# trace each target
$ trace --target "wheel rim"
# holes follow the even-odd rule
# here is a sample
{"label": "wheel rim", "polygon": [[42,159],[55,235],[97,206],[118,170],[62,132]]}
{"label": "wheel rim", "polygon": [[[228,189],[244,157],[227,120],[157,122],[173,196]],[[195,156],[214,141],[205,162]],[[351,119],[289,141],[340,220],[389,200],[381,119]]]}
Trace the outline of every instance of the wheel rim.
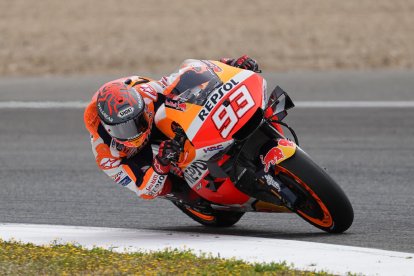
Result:
{"label": "wheel rim", "polygon": [[[302,210],[298,209],[296,211],[299,215],[308,220],[314,224],[326,228],[330,228],[333,224],[333,220],[331,215],[327,207],[311,188],[301,179],[293,173],[286,169],[282,167],[278,167],[278,170],[289,177],[293,180],[298,184],[299,184],[301,188],[305,189],[309,196],[312,200],[317,205],[321,212],[320,216],[314,217]],[[307,203],[313,203],[308,201],[307,201]],[[308,207],[312,207],[309,204]],[[314,210],[310,210],[313,212]]]}
{"label": "wheel rim", "polygon": [[208,221],[214,221],[215,217],[214,216],[206,215],[196,211],[191,208],[187,207],[186,209],[192,213],[194,215],[198,217],[203,220]]}

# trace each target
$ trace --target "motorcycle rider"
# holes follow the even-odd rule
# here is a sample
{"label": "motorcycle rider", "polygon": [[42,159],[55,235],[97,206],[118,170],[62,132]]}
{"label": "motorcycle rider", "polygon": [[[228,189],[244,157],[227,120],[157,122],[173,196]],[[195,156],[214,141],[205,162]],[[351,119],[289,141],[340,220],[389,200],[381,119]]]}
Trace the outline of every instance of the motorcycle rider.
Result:
{"label": "motorcycle rider", "polygon": [[[172,161],[176,159],[181,147],[178,142],[165,136],[153,123],[155,113],[164,102],[165,98],[173,89],[181,74],[175,73],[157,81],[145,77],[133,76],[117,79],[104,84],[95,94],[85,110],[84,117],[85,126],[90,133],[92,148],[98,167],[102,170],[117,183],[131,190],[144,199],[151,199],[168,194],[171,190],[173,181],[169,179],[175,175],[180,177],[182,173],[179,168],[173,166]],[[246,55],[236,59],[223,58],[219,61],[235,67],[254,71],[258,71],[258,63]],[[153,157],[152,145],[159,144],[158,153]],[[185,69],[185,62],[180,71]]]}

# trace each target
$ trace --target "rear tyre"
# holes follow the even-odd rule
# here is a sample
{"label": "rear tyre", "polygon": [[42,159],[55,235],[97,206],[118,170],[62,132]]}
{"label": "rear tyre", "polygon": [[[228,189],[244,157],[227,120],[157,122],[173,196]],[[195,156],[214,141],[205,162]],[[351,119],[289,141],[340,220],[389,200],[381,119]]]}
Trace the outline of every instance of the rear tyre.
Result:
{"label": "rear tyre", "polygon": [[303,151],[298,147],[294,155],[290,158],[280,163],[276,169],[279,174],[279,179],[295,193],[301,197],[300,203],[294,208],[297,214],[305,220],[316,227],[330,233],[341,233],[347,230],[351,225],[353,221],[354,215],[352,206],[344,192],[330,176],[321,168]]}
{"label": "rear tyre", "polygon": [[177,202],[173,202],[181,211],[194,220],[203,225],[209,227],[228,227],[232,226],[239,221],[244,214],[244,212],[225,211],[215,210],[207,213],[198,211],[190,207],[187,207]]}

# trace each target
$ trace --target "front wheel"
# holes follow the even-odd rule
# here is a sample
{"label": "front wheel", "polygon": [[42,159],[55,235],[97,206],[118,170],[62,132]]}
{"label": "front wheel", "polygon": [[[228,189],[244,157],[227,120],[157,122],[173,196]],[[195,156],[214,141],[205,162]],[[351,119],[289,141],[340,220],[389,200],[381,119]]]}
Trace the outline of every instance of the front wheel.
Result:
{"label": "front wheel", "polygon": [[305,220],[316,227],[330,233],[341,233],[347,230],[351,226],[354,216],[353,209],[346,195],[333,179],[321,168],[304,152],[298,147],[294,155],[290,158],[278,164],[276,171],[277,175],[284,185],[285,185],[298,197],[293,207],[294,211]]}
{"label": "front wheel", "polygon": [[177,202],[173,202],[181,211],[194,220],[203,225],[209,227],[229,227],[237,223],[244,214],[244,212],[226,211],[214,210],[208,213],[205,213],[186,206]]}

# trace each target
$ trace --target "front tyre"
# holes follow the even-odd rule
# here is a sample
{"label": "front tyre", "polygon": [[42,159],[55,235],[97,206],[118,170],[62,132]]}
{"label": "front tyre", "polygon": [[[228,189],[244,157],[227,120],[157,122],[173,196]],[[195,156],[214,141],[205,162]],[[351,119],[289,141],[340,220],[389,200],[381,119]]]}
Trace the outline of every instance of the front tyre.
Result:
{"label": "front tyre", "polygon": [[298,147],[294,155],[290,158],[278,164],[276,171],[280,180],[285,185],[298,196],[298,201],[294,207],[294,211],[305,220],[316,227],[330,233],[341,233],[347,230],[351,225],[353,221],[354,215],[352,206],[344,192],[330,176],[321,168],[303,151]]}
{"label": "front tyre", "polygon": [[181,211],[194,220],[203,225],[209,227],[229,227],[237,223],[244,214],[244,212],[225,211],[215,210],[211,212],[207,213],[201,212],[194,209],[186,206],[177,202],[173,202]]}

